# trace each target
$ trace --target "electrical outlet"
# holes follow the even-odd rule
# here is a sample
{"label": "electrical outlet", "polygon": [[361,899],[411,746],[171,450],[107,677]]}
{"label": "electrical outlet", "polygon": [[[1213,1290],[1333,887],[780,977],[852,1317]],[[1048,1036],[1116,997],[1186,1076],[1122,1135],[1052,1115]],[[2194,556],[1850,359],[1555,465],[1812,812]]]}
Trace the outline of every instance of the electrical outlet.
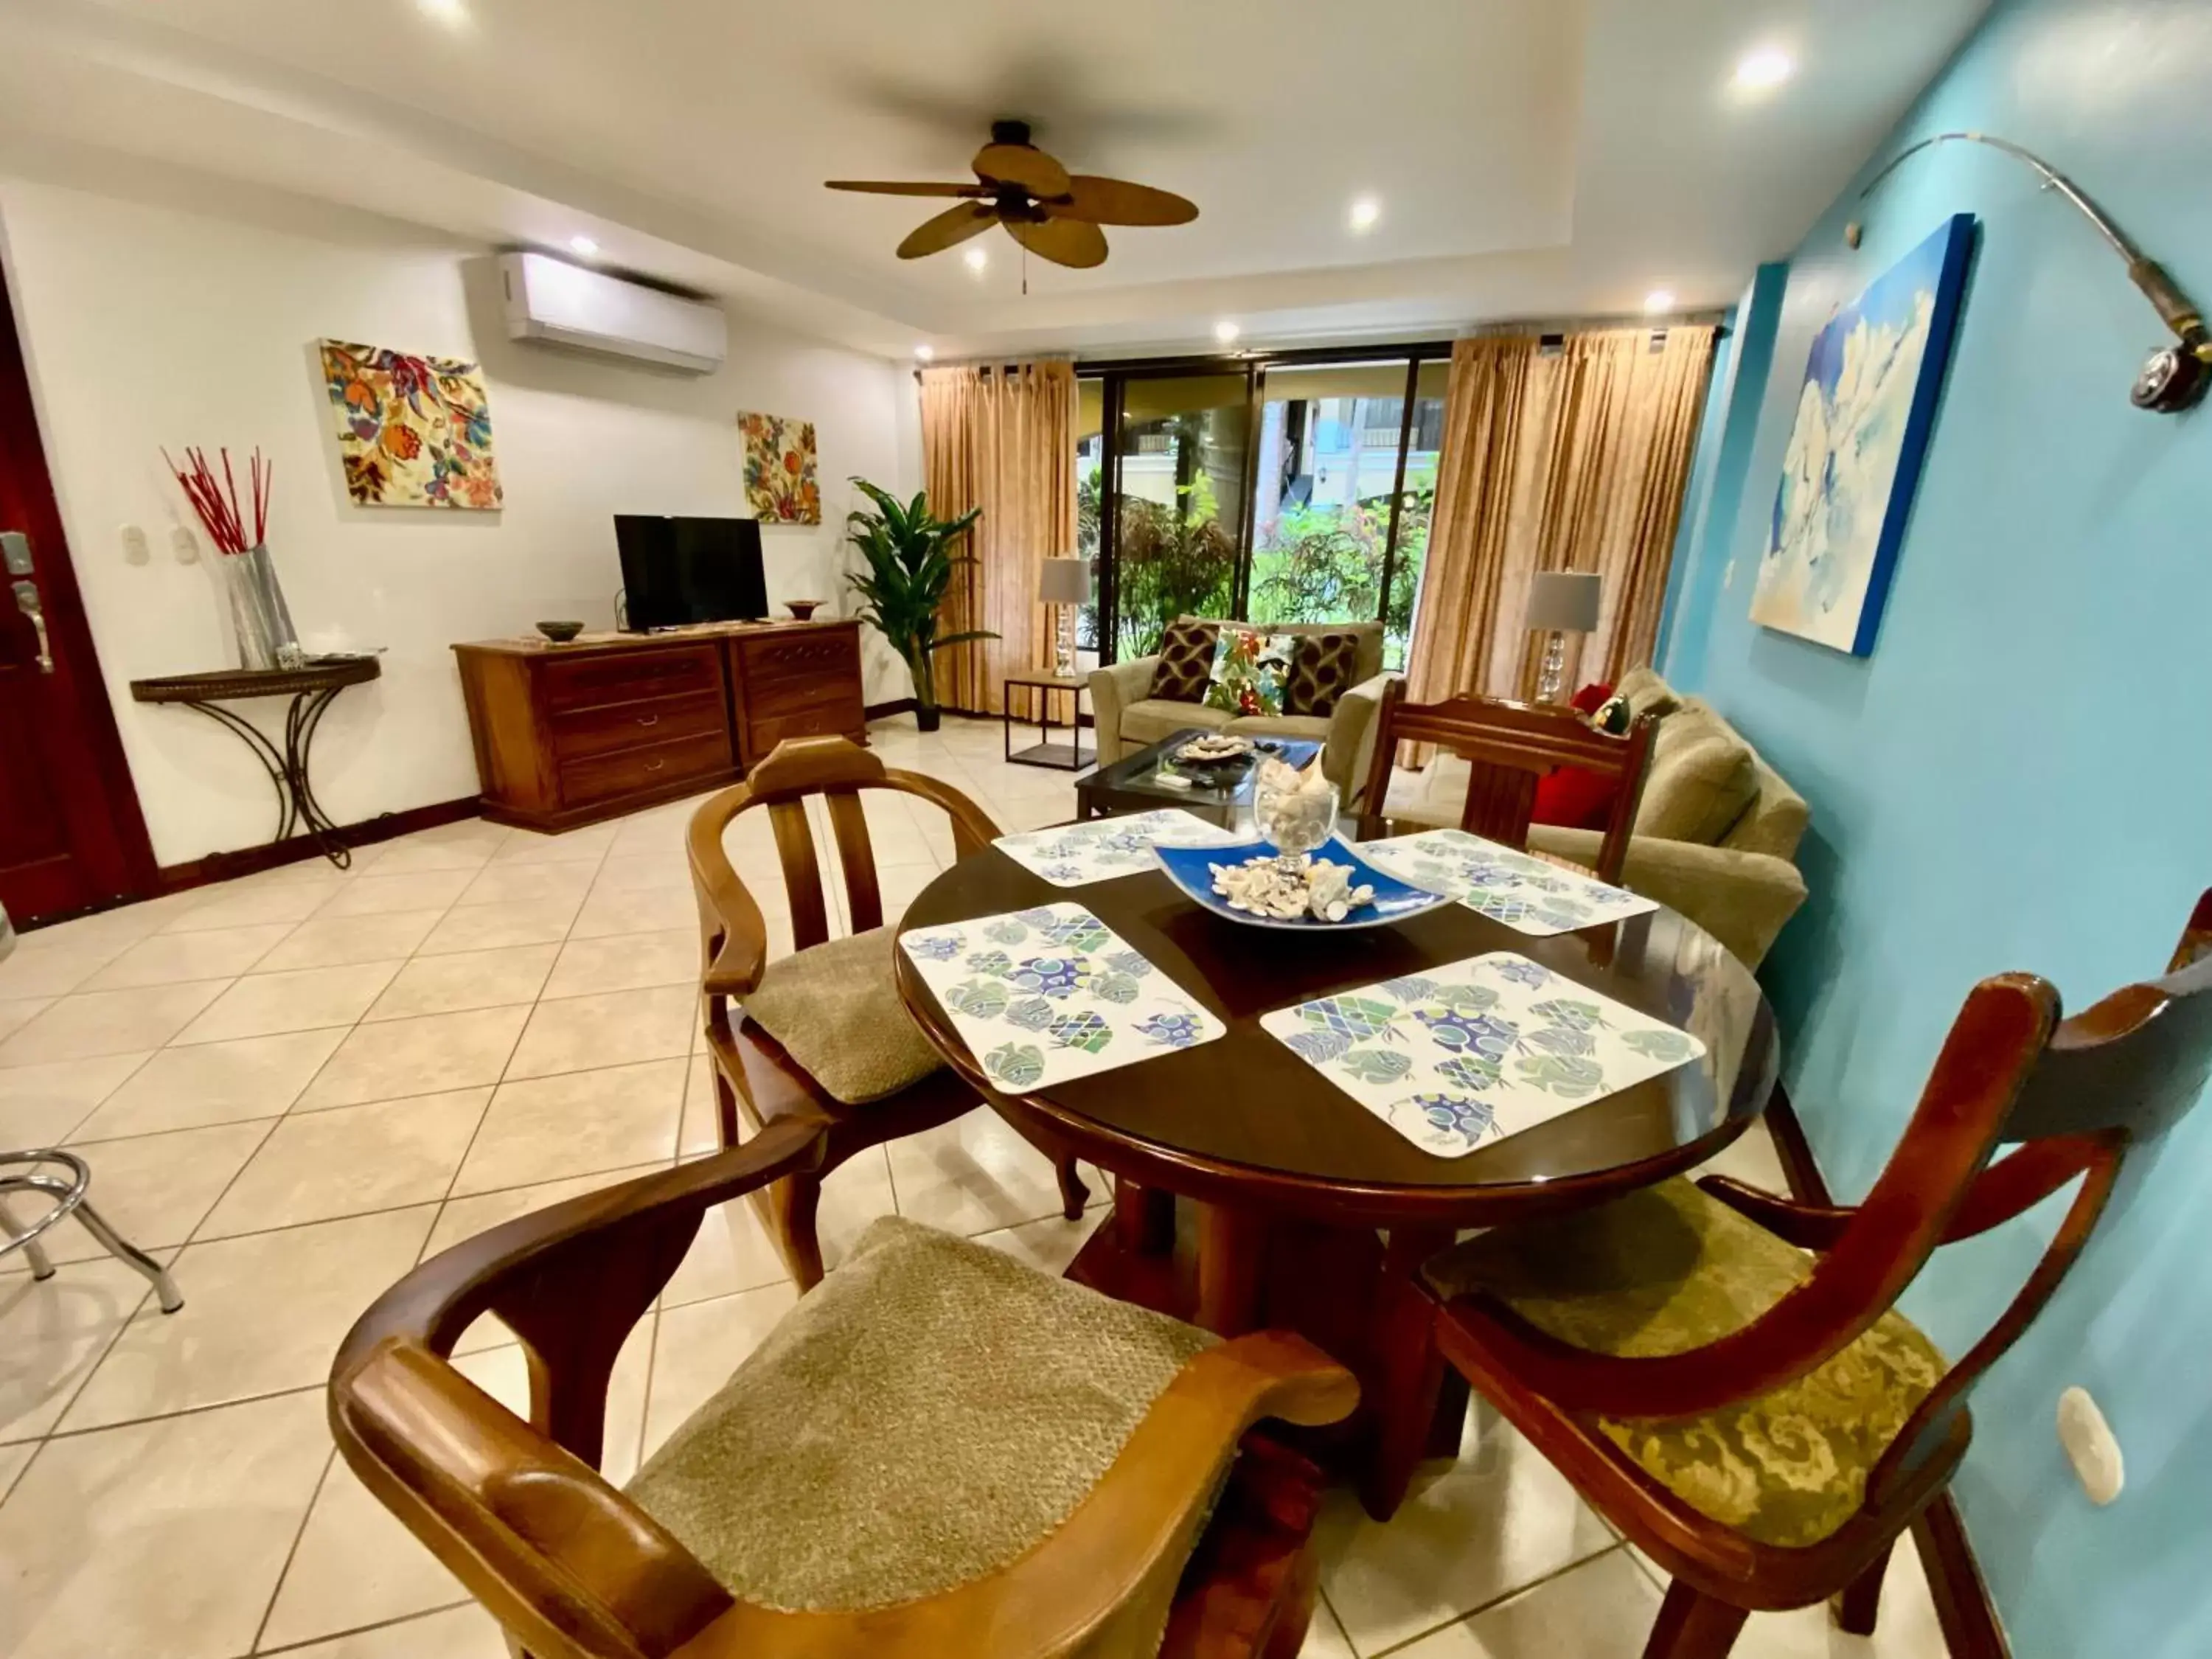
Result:
{"label": "electrical outlet", "polygon": [[2124,1487],[2124,1475],[2123,1452],[2100,1409],[2087,1389],[2074,1385],[2061,1394],[2057,1407],[2057,1429],[2060,1442],[2089,1500],[2101,1507],[2116,1500]]}

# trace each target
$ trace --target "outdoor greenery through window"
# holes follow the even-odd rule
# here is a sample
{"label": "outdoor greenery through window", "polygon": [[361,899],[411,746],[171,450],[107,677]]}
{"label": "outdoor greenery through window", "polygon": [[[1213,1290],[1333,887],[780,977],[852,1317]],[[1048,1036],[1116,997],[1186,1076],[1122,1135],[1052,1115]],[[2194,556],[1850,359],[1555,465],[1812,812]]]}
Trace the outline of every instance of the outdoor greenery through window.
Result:
{"label": "outdoor greenery through window", "polygon": [[1176,616],[1191,614],[1274,623],[1384,622],[1386,665],[1403,666],[1432,513],[1448,365],[1434,349],[1352,362],[1276,360],[1183,371],[1112,372],[1083,381],[1077,458],[1080,554],[1103,562],[1096,602],[1083,612],[1079,635],[1086,664],[1149,654]]}

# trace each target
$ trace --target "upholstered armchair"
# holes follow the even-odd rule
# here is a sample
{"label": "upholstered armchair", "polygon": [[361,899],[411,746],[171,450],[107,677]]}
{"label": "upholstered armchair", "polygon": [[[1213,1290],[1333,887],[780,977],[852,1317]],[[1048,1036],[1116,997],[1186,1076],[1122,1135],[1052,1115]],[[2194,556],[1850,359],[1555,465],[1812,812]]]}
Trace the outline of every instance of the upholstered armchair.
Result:
{"label": "upholstered armchair", "polygon": [[[1047,1659],[1212,1655],[1293,1659],[1302,1642],[1315,1580],[1310,1540],[1319,1476],[1309,1463],[1245,1432],[1265,1416],[1311,1425],[1341,1419],[1358,1398],[1352,1376],[1297,1337],[1266,1333],[1228,1341],[1034,1270],[990,1248],[885,1217],[620,1490],[599,1473],[609,1376],[622,1344],[684,1257],[706,1209],[815,1165],[823,1151],[819,1126],[784,1121],[736,1149],[549,1207],[465,1241],[410,1273],[362,1316],[338,1353],[328,1391],[332,1433],[354,1472],[536,1659]],[[530,1420],[512,1415],[448,1363],[456,1339],[486,1313],[512,1327],[529,1358]]]}

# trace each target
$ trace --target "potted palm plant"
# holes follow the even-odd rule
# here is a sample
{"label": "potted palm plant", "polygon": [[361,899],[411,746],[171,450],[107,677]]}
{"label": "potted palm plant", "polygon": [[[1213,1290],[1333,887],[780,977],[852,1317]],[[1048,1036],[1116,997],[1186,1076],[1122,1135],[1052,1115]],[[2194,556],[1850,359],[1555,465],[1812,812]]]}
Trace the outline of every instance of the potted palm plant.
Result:
{"label": "potted palm plant", "polygon": [[956,566],[974,562],[971,556],[951,551],[981,516],[978,507],[950,522],[933,516],[924,491],[905,505],[880,487],[857,477],[851,481],[876,504],[875,510],[854,509],[848,516],[848,538],[867,560],[868,573],[849,574],[848,581],[867,603],[859,615],[879,630],[910,670],[915,687],[917,725],[921,731],[935,731],[940,723],[930,661],[935,652],[956,644],[1000,636],[988,629],[938,635],[938,612]]}

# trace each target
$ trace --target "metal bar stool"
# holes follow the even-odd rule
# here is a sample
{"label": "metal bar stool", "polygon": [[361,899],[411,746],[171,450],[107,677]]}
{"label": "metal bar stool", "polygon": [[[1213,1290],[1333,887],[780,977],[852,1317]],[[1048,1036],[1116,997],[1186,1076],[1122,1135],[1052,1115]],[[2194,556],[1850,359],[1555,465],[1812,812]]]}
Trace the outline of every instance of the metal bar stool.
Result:
{"label": "metal bar stool", "polygon": [[[22,1249],[35,1280],[50,1279],[57,1271],[38,1239],[62,1218],[73,1213],[106,1250],[147,1278],[155,1288],[164,1313],[175,1312],[184,1302],[170,1274],[158,1262],[120,1237],[87,1200],[92,1172],[82,1157],[57,1148],[0,1152],[0,1256]],[[52,1208],[28,1224],[21,1224],[8,1200],[17,1193],[34,1193],[52,1200]],[[3,907],[0,907],[0,961],[13,951],[17,939]]]}

